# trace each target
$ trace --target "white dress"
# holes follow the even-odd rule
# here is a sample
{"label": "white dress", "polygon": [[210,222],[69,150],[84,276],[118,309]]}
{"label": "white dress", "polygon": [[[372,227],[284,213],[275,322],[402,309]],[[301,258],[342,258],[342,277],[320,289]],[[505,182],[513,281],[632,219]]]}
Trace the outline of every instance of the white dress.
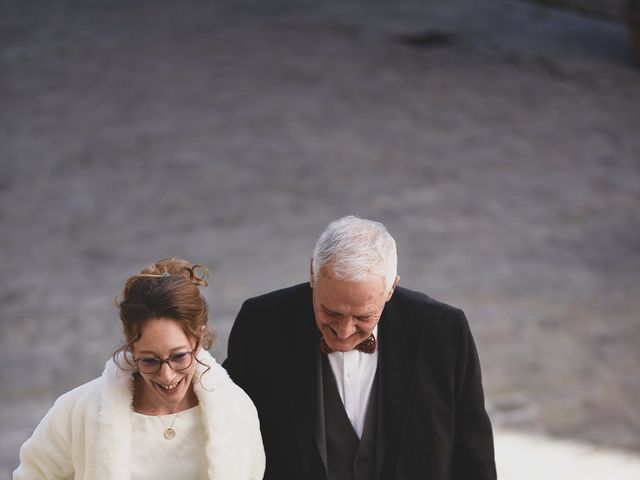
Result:
{"label": "white dress", "polygon": [[[131,480],[156,480],[160,478],[177,478],[185,480],[201,480],[207,478],[207,462],[204,454],[205,434],[202,419],[202,414],[200,406],[195,406],[176,415],[150,416],[133,412],[132,416],[133,444],[133,451],[131,469]],[[165,438],[164,432],[170,425],[175,432],[175,436],[172,440]]]}

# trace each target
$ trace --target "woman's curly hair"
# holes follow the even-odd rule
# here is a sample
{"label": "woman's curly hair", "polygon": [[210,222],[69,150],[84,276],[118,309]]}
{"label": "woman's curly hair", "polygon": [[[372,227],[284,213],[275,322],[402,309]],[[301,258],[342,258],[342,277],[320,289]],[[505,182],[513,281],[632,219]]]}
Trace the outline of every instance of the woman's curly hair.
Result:
{"label": "woman's curly hair", "polygon": [[208,305],[201,293],[199,287],[208,285],[207,280],[209,273],[206,267],[199,265],[193,265],[185,260],[174,257],[167,257],[156,262],[128,278],[121,293],[114,302],[118,308],[124,334],[124,343],[113,352],[114,362],[123,369],[120,361],[124,360],[129,368],[134,368],[130,354],[133,345],[140,337],[143,324],[149,319],[167,318],[178,322],[186,335],[195,340],[197,346],[201,346],[206,349],[210,348],[214,339],[213,331],[208,327]]}

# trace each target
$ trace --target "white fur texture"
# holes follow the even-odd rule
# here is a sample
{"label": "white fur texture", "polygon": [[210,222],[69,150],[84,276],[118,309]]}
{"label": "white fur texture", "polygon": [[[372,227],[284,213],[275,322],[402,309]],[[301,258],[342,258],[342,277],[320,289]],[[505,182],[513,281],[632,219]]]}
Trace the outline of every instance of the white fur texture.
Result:
{"label": "white fur texture", "polygon": [[[40,423],[32,436],[23,446],[20,453],[21,464],[14,473],[14,480],[53,479],[71,478],[93,480],[131,480],[130,470],[132,445],[131,424],[133,389],[133,373],[120,370],[109,360],[101,377],[62,395]],[[247,395],[230,380],[226,372],[207,351],[202,350],[197,358],[212,369],[205,373],[206,368],[198,363],[194,377],[194,389],[202,409],[206,442],[204,447],[208,465],[208,478],[212,480],[260,480],[264,474],[265,459],[256,410]]]}

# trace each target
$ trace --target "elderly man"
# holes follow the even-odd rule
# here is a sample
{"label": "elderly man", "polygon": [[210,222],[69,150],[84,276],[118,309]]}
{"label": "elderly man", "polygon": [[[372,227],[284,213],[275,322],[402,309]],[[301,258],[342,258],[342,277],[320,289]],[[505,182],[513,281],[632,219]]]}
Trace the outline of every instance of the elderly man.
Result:
{"label": "elderly man", "polygon": [[381,223],[349,216],[330,223],[317,242],[311,263],[310,282],[283,289],[244,302],[230,335],[226,367],[232,379],[246,391],[258,409],[267,461],[265,480],[398,480],[402,479],[441,480],[487,480],[496,478],[491,425],[485,409],[478,356],[464,312],[417,292],[398,287],[396,241]]}

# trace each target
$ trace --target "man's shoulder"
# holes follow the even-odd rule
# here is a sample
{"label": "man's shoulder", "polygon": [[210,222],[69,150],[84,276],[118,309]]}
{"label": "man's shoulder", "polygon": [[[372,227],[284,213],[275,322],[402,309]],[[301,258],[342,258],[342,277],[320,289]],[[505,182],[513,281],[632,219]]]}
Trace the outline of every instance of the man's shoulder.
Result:
{"label": "man's shoulder", "polygon": [[392,298],[395,302],[404,304],[414,309],[438,310],[440,311],[454,313],[461,313],[461,309],[433,298],[424,293],[398,286],[396,289]]}
{"label": "man's shoulder", "polygon": [[405,328],[415,329],[417,331],[437,331],[441,335],[449,332],[454,333],[466,328],[467,320],[461,309],[433,298],[424,293],[400,287],[397,287],[392,298],[389,303],[389,317],[401,320]]}
{"label": "man's shoulder", "polygon": [[311,292],[311,288],[308,282],[272,291],[258,296],[249,298],[244,302],[245,306],[264,305],[285,303],[289,304],[294,301],[304,300],[310,298]]}

